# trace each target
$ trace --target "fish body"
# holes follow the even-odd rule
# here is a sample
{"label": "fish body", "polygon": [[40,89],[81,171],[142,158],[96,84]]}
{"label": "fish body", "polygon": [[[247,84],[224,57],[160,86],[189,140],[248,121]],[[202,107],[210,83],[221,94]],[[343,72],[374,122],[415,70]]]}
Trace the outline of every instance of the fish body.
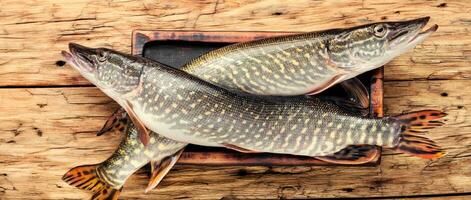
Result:
{"label": "fish body", "polygon": [[302,96],[278,98],[268,98],[232,93],[193,77],[188,74],[163,66],[143,67],[141,79],[142,86],[135,95],[126,99],[118,99],[118,101],[127,101],[137,115],[148,128],[164,136],[178,141],[185,142],[206,146],[223,146],[229,144],[254,151],[311,156],[319,156],[330,155],[350,145],[367,144],[394,147],[394,140],[399,136],[401,124],[393,119],[369,119],[347,114],[335,105],[315,98],[310,98]]}
{"label": "fish body", "polygon": [[[255,152],[264,152],[312,156],[324,156],[331,155],[351,145],[374,145],[395,148],[403,145],[406,131],[419,119],[403,119],[399,117],[389,117],[378,119],[365,118],[358,115],[344,112],[336,105],[320,99],[303,96],[287,97],[275,97],[257,96],[231,92],[204,81],[183,71],[159,64],[142,57],[134,57],[111,50],[103,49],[91,49],[73,43],[70,47],[71,54],[64,52],[66,57],[76,63],[75,67],[87,78],[122,106],[130,114],[132,121],[173,140],[207,146],[223,146]],[[425,121],[443,117],[442,112],[422,112]],[[433,148],[433,153],[424,150],[426,155],[441,156],[441,152]],[[104,56],[103,61],[93,61],[96,57]],[[108,79],[109,75],[121,78]]]}
{"label": "fish body", "polygon": [[[151,131],[149,145],[145,147],[140,141],[137,130],[133,126],[126,117],[118,119],[112,124],[110,132],[117,131],[125,133],[122,141],[117,149],[108,159],[101,163],[94,165],[79,166],[70,170],[63,176],[63,180],[73,185],[82,189],[94,191],[95,193],[92,199],[112,199],[117,198],[126,180],[135,172],[143,166],[151,161],[152,165],[153,173],[163,172],[164,175],[171,168],[178,158],[182,150],[187,144],[166,138]],[[162,179],[151,181],[147,190],[153,188]]]}
{"label": "fish body", "polygon": [[427,23],[430,17],[425,17],[413,20],[397,22],[383,22],[342,29],[336,29],[263,39],[249,42],[235,44],[212,51],[201,56],[184,65],[182,69],[204,80],[227,89],[259,95],[280,95],[287,96],[318,93],[335,84],[356,76],[366,71],[380,67],[399,55],[414,47],[438,29],[436,25],[422,33],[418,33]]}
{"label": "fish body", "polygon": [[136,129],[132,127],[132,123],[129,123],[125,136],[118,148],[112,155],[111,157],[106,160],[97,167],[97,171],[100,177],[107,180],[114,187],[118,188],[122,186],[129,176],[142,167],[152,161],[159,161],[177,152],[187,145],[187,143],[183,143],[163,137],[154,132],[151,132],[149,145],[146,148],[139,140],[138,133]]}

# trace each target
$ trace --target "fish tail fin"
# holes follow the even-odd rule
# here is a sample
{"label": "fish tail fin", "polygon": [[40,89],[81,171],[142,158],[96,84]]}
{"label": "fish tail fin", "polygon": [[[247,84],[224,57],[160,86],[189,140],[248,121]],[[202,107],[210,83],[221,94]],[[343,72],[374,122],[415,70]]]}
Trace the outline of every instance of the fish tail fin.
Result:
{"label": "fish tail fin", "polygon": [[114,188],[103,180],[97,175],[96,170],[97,165],[86,165],[82,166],[78,166],[73,168],[66,173],[61,179],[69,184],[69,185],[74,186],[80,189],[91,191],[95,194],[90,198],[93,200],[117,200],[120,194],[122,188],[116,189]]}
{"label": "fish tail fin", "polygon": [[436,120],[443,118],[448,114],[443,112],[435,110],[423,110],[421,111],[417,111],[394,117],[403,123],[399,137],[399,142],[396,147],[396,151],[408,154],[410,155],[427,159],[432,159],[439,158],[445,155],[444,150],[433,141],[430,139],[423,136],[428,129],[432,129],[441,126],[445,123]]}

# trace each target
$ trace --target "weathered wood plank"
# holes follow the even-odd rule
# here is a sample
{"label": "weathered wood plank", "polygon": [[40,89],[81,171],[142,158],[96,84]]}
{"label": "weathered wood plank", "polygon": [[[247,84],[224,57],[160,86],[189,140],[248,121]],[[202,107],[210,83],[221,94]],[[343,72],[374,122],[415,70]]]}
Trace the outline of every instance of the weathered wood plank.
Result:
{"label": "weathered wood plank", "polygon": [[456,200],[467,200],[471,198],[471,195],[464,194],[462,195],[454,195],[447,194],[449,195],[442,195],[434,196],[436,195],[426,196],[418,196],[400,197],[392,197],[380,198],[376,198],[374,199],[389,200],[409,200],[414,199],[437,200],[449,199]]}
{"label": "weathered wood plank", "polygon": [[[381,165],[376,167],[264,167],[260,166],[248,167],[228,167],[176,166],[164,180],[158,189],[144,195],[143,191],[148,178],[145,170],[142,170],[127,183],[122,194],[123,199],[136,198],[151,199],[194,198],[198,199],[269,198],[362,197],[397,196],[460,193],[471,192],[471,113],[466,111],[471,107],[470,91],[462,89],[471,84],[471,80],[456,80],[452,81],[402,81],[385,83],[385,102],[387,114],[397,114],[408,111],[431,108],[444,110],[449,113],[447,125],[431,131],[429,135],[449,152],[445,158],[434,161],[423,160],[387,151],[383,157]],[[0,199],[20,199],[33,196],[41,199],[88,198],[89,194],[69,186],[59,179],[69,168],[77,165],[96,163],[110,155],[120,139],[117,135],[105,135],[97,138],[93,133],[100,128],[106,117],[116,108],[116,104],[95,88],[74,88],[0,89],[0,134]]]}
{"label": "weathered wood plank", "polygon": [[175,1],[97,1],[85,0],[61,1],[57,0],[39,1],[27,1],[1,0],[0,8],[0,86],[37,85],[83,85],[90,84],[70,68],[60,68],[61,62],[60,50],[66,49],[69,41],[91,46],[109,47],[123,51],[130,51],[131,31],[137,29],[219,30],[242,31],[310,31],[357,25],[375,21],[409,19],[428,15],[432,17],[431,23],[436,23],[440,26],[439,31],[416,49],[396,59],[386,67],[386,80],[436,79],[469,79],[471,75],[471,22],[471,3],[466,0],[449,1],[451,2],[422,0],[404,1],[385,1],[359,0],[340,2],[334,0],[314,1],[303,0],[297,2],[269,0],[260,1],[252,0],[234,2],[215,0],[193,1],[189,0]]}
{"label": "weathered wood plank", "polygon": [[459,200],[467,200],[471,199],[471,195],[447,195],[449,196],[444,195],[442,196],[423,196],[405,197],[401,197],[383,198],[380,199],[384,200],[406,200],[415,199],[436,200],[442,200],[446,199]]}

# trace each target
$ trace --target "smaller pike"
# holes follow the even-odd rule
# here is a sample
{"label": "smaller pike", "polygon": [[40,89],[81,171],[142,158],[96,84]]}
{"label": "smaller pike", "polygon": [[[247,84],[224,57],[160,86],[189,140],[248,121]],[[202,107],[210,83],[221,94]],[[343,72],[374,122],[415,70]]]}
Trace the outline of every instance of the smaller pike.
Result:
{"label": "smaller pike", "polygon": [[98,164],[79,166],[68,171],[62,178],[66,182],[78,188],[95,192],[91,199],[96,200],[112,199],[114,200],[118,199],[119,195],[126,180],[135,172],[147,163],[151,162],[152,175],[148,186],[145,191],[147,192],[156,187],[162,179],[174,165],[183,151],[183,149],[187,144],[168,139],[153,132],[150,133],[150,143],[146,148],[139,140],[138,133],[131,122],[128,119],[125,112],[117,111],[98,134],[99,135],[108,132],[118,132],[125,133],[123,140],[113,155],[103,162]]}
{"label": "smaller pike", "polygon": [[334,29],[300,34],[276,37],[242,43],[235,44],[212,51],[197,58],[182,67],[182,70],[187,72],[213,84],[235,91],[241,91],[257,95],[266,95],[287,96],[309,94],[316,94],[338,83],[356,76],[364,72],[380,67],[419,44],[437,30],[439,26],[435,25],[421,33],[421,29],[429,22],[429,16],[417,19],[405,21],[373,23],[344,29]]}

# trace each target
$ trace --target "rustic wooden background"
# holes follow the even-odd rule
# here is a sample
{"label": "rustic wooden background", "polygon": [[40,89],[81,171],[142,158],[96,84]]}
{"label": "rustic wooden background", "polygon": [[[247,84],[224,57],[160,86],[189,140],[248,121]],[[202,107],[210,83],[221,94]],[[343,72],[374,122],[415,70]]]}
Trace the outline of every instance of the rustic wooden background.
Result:
{"label": "rustic wooden background", "polygon": [[176,166],[164,180],[158,189],[147,194],[143,193],[147,180],[147,170],[142,170],[125,185],[122,199],[245,199],[362,197],[367,198],[419,198],[440,199],[447,195],[451,199],[469,199],[471,194],[471,114],[466,110],[471,109],[471,2],[467,0],[457,1],[437,1],[415,0],[392,1],[357,0],[340,2],[335,0],[299,1],[230,1],[216,0],[194,1],[129,1],[55,0],[33,1],[0,0],[0,199],[76,199],[89,198],[89,194],[69,186],[59,179],[67,170],[76,165],[97,163],[109,156],[120,140],[118,135],[95,136],[94,132],[98,130],[117,105],[68,66],[65,66],[59,51],[67,48],[68,42],[75,42],[89,46],[102,46],[130,52],[132,29],[224,30],[237,31],[311,31],[337,27],[344,27],[385,20],[402,20],[431,15],[431,22],[440,25],[439,31],[414,50],[394,60],[385,68],[385,107],[387,115],[422,109],[441,109],[449,113],[446,126],[431,131],[430,135],[449,152],[446,157],[431,162],[386,151],[379,167],[226,167]]}

